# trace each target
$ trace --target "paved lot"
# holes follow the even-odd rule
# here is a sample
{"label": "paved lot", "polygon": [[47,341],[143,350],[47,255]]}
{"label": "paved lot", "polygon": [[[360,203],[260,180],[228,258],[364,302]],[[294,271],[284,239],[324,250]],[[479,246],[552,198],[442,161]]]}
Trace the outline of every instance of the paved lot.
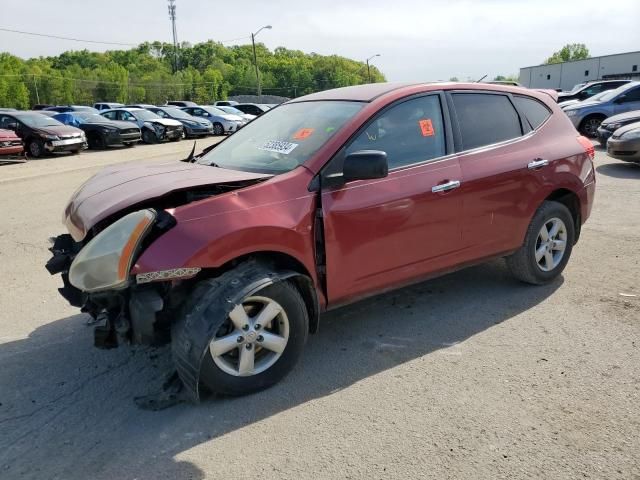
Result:
{"label": "paved lot", "polygon": [[210,400],[198,405],[180,405],[158,413],[137,410],[132,398],[158,389],[169,361],[167,349],[138,348],[103,351],[92,348],[92,328],[85,325],[86,319],[57,295],[58,281],[42,268],[48,256],[46,237],[61,232],[60,216],[66,200],[78,185],[104,165],[134,159],[160,160],[185,157],[192,144],[183,142],[36,161],[24,165],[0,166],[0,277],[4,285],[0,292],[0,478],[52,479],[353,478],[640,478],[640,169],[597,154],[598,189],[594,211],[562,279],[552,285],[534,288],[512,282],[501,261],[477,267],[338,310],[324,317],[320,333],[311,338],[302,361],[284,382],[264,393],[237,399]]}

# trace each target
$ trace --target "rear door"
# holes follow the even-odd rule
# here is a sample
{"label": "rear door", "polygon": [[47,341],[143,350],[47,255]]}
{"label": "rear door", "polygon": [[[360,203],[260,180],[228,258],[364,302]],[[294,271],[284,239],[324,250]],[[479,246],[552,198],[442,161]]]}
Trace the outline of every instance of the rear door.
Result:
{"label": "rear door", "polygon": [[327,167],[342,171],[340,162],[346,154],[362,150],[381,150],[387,153],[390,174],[384,179],[355,181],[336,189],[329,189],[321,192],[324,221],[328,300],[331,304],[342,303],[349,300],[406,283],[455,263],[455,252],[461,248],[460,216],[462,203],[457,188],[462,174],[457,159],[446,153],[452,151],[452,144],[447,142],[448,112],[442,108],[444,95],[432,94],[398,102],[380,113],[362,129],[359,133]]}
{"label": "rear door", "polygon": [[517,248],[520,244],[529,221],[530,199],[544,181],[545,170],[553,159],[548,159],[545,144],[537,140],[536,131],[544,126],[552,112],[541,102],[529,96],[512,96],[505,93],[475,92],[452,92],[449,98],[452,104],[454,115],[454,128],[457,135],[457,146],[462,174],[462,186],[460,190],[462,201],[464,258],[469,261],[491,256]]}

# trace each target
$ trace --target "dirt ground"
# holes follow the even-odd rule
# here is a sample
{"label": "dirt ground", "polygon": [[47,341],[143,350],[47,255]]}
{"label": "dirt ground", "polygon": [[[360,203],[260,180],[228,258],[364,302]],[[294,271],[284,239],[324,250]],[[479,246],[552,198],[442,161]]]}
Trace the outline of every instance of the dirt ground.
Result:
{"label": "dirt ground", "polygon": [[323,318],[320,333],[311,337],[302,361],[282,383],[263,393],[236,399],[210,399],[198,405],[183,404],[157,413],[137,409],[132,399],[159,389],[169,365],[168,349],[139,348],[102,351],[92,347],[92,329],[78,311],[68,306],[56,291],[61,280],[46,273],[47,237],[62,233],[61,216],[65,202],[78,185],[104,165],[136,159],[153,161],[186,157],[192,143],[182,142],[40,160],[21,165],[0,166],[0,361],[0,479],[154,479],[272,478],[291,479],[458,478],[489,479],[640,478],[640,167],[624,164],[597,153],[598,186],[594,210],[562,278],[550,286],[533,287],[513,282],[501,261],[479,266],[334,311]]}

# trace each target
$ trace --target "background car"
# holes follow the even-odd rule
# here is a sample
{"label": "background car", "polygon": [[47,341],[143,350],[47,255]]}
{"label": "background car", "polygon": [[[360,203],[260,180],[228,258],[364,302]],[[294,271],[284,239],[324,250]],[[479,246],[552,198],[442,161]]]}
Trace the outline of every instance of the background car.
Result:
{"label": "background car", "polygon": [[602,122],[597,130],[597,138],[600,144],[606,147],[607,140],[612,136],[615,131],[624,126],[636,122],[640,122],[640,109],[612,116],[606,119]]}
{"label": "background car", "polygon": [[98,102],[93,105],[94,108],[98,110],[108,110],[118,108],[125,106],[121,103],[109,102]]}
{"label": "background car", "polygon": [[223,101],[218,101],[214,102],[214,106],[220,107],[221,106],[233,106],[238,104],[239,102],[231,100],[227,100]]}
{"label": "background car", "polygon": [[213,131],[214,135],[220,135],[232,133],[236,131],[247,123],[244,119],[236,115],[231,115],[216,107],[210,106],[196,106],[194,107],[185,107],[181,109],[192,116],[208,119],[213,125]]}
{"label": "background car", "polygon": [[196,103],[192,101],[167,101],[166,104],[181,107],[190,107],[197,106],[197,103]]}
{"label": "background car", "polygon": [[[573,99],[574,100],[569,100],[563,101],[558,104],[563,110],[572,105],[575,105],[582,102],[583,100]],[[611,90],[607,90],[599,93],[588,99],[584,101],[592,101],[590,102],[598,101],[610,91]]]}
{"label": "background car", "polygon": [[606,143],[607,147],[607,153],[610,157],[629,162],[640,164],[640,122],[628,124],[616,130]]}
{"label": "background car", "polygon": [[208,119],[195,117],[178,107],[170,106],[165,107],[148,107],[148,110],[163,118],[170,118],[179,121],[184,126],[185,137],[189,138],[213,134],[213,124]]}
{"label": "background car", "polygon": [[0,129],[0,156],[18,155],[23,153],[23,145],[22,140],[18,137],[14,131],[5,129]]}
{"label": "background car", "polygon": [[53,111],[61,113],[73,111],[88,111],[94,113],[98,113],[98,110],[92,107],[79,105],[68,105],[64,106],[58,106],[48,107],[42,110],[47,111]]}
{"label": "background car", "polygon": [[232,106],[216,106],[221,110],[222,110],[227,113],[232,115],[236,115],[244,119],[247,123],[251,121],[256,118],[256,115],[247,114],[239,110]]}
{"label": "background car", "polygon": [[40,110],[44,110],[46,108],[51,107],[54,105],[46,104],[35,104],[34,106],[33,104],[32,110],[36,111]]}
{"label": "background car", "polygon": [[584,101],[568,107],[564,110],[576,128],[584,135],[590,137],[596,137],[598,128],[604,119],[617,114],[635,110],[640,110],[640,82],[630,82],[606,93],[598,101]]}
{"label": "background car", "polygon": [[110,120],[98,114],[87,112],[67,112],[59,113],[52,117],[66,125],[70,125],[79,128],[85,132],[89,148],[94,149],[103,149],[110,146],[123,145],[130,147],[141,140],[141,132],[140,128],[131,124],[131,122],[117,121]]}
{"label": "background car", "polygon": [[254,116],[259,116],[266,112],[271,108],[266,105],[262,104],[246,103],[234,105],[234,109],[235,108],[247,114],[256,115]]}
{"label": "background car", "polygon": [[154,107],[155,107],[155,105],[149,104],[128,104],[121,108],[139,108],[148,109]]}
{"label": "background car", "polygon": [[578,100],[580,101],[585,100],[601,92],[615,89],[632,81],[630,80],[609,80],[607,81],[595,81],[576,85],[570,92],[560,92],[558,95],[558,103],[570,100]]}
{"label": "background car", "polygon": [[22,111],[18,112],[0,112],[0,128],[14,131],[22,140],[29,154],[34,157],[41,157],[47,153],[60,152],[68,152],[77,153],[87,147],[85,133],[80,129],[65,125],[53,118],[33,111]]}
{"label": "background car", "polygon": [[177,141],[182,138],[184,130],[182,124],[175,120],[163,118],[148,110],[139,108],[120,108],[101,112],[102,116],[111,120],[125,121],[134,123],[141,129],[142,139],[144,142],[150,144],[159,142],[164,140]]}

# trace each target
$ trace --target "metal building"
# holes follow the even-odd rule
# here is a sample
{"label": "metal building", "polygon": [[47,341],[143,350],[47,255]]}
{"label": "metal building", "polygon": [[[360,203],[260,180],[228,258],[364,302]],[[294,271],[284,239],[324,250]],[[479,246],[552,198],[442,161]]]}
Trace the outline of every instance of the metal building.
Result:
{"label": "metal building", "polygon": [[614,79],[624,79],[628,78],[640,80],[640,51],[609,55],[562,63],[524,67],[520,69],[519,82],[526,87],[535,88],[544,88],[568,90],[572,89],[574,85],[587,81]]}

